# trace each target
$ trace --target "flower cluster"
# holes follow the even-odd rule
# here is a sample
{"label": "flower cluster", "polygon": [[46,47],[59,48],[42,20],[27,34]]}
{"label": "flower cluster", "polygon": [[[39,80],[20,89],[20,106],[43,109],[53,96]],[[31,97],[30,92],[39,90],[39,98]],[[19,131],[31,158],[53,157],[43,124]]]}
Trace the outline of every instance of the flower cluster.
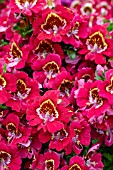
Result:
{"label": "flower cluster", "polygon": [[102,145],[113,146],[113,54],[113,0],[67,0],[13,0],[5,0],[0,2],[0,170],[61,170],[102,170],[104,166],[102,159],[102,154],[98,151]]}

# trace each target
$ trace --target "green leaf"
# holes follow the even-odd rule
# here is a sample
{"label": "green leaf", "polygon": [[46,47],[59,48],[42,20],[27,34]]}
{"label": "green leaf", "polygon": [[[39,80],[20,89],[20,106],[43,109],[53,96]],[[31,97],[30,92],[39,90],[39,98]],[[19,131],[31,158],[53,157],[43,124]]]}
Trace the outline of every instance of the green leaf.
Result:
{"label": "green leaf", "polygon": [[74,156],[76,155],[73,151],[71,154],[67,155],[64,156],[67,163],[69,164],[70,159]]}
{"label": "green leaf", "polygon": [[77,49],[76,49],[71,45],[64,44],[63,47],[65,53],[69,56],[71,60],[73,60],[77,57],[76,56]]}
{"label": "green leaf", "polygon": [[108,153],[103,153],[103,156],[106,158],[110,161],[112,161],[113,159],[113,155],[111,155]]}
{"label": "green leaf", "polygon": [[67,53],[72,61],[73,60],[74,60],[76,56],[76,51],[72,50],[74,51],[70,50],[68,50]]}
{"label": "green leaf", "polygon": [[0,108],[3,109],[8,109],[8,107],[4,105],[0,105]]}
{"label": "green leaf", "polygon": [[4,3],[4,0],[0,0],[0,3]]}
{"label": "green leaf", "polygon": [[92,139],[92,144],[98,143],[100,141],[98,139],[94,139],[93,141]]}
{"label": "green leaf", "polygon": [[102,155],[102,161],[104,165],[104,168],[102,169],[107,170],[113,170],[113,145],[109,147],[104,145],[102,145],[99,150],[99,151]]}
{"label": "green leaf", "polygon": [[102,77],[98,76],[96,76],[96,80],[103,80]]}
{"label": "green leaf", "polygon": [[3,67],[3,72],[6,73],[7,67],[6,62]]}
{"label": "green leaf", "polygon": [[104,19],[103,22],[106,23],[111,21],[109,20]]}
{"label": "green leaf", "polygon": [[104,82],[105,78],[105,72],[103,70],[102,75],[103,76],[99,76],[98,73],[98,71],[96,69],[95,74],[95,79],[98,80],[103,80]]}
{"label": "green leaf", "polygon": [[9,42],[3,39],[1,40],[0,41],[0,46],[4,46],[8,44],[9,44]]}
{"label": "green leaf", "polygon": [[33,29],[32,28],[24,32],[22,32],[22,36],[24,37],[29,34],[33,32]]}
{"label": "green leaf", "polygon": [[113,23],[109,23],[111,24],[107,27],[107,29],[109,32],[113,30]]}
{"label": "green leaf", "polygon": [[[32,25],[30,23],[29,19],[27,17],[23,16],[22,15],[19,21],[19,22],[14,25],[13,29],[19,31],[17,32],[23,36],[21,37],[26,37],[27,35],[31,35],[32,31],[33,33]],[[25,22],[24,23],[23,27],[20,22],[21,21]]]}

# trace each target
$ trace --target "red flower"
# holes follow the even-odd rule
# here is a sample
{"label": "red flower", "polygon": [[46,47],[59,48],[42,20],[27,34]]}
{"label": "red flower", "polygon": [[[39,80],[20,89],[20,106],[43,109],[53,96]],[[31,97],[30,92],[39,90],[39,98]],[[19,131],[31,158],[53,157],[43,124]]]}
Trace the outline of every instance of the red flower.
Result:
{"label": "red flower", "polygon": [[100,92],[99,90],[99,95],[104,98],[107,98],[109,103],[112,105],[113,103],[113,69],[108,70],[105,74],[105,76],[106,80],[102,82],[99,86]]}
{"label": "red flower", "polygon": [[32,102],[32,100],[34,100],[39,96],[38,83],[31,78],[30,79],[26,73],[21,71],[22,72],[19,72],[15,73],[16,77],[16,91],[13,93],[11,93],[11,96],[9,100],[6,104],[7,106],[12,107],[12,109],[18,112],[21,110],[19,109],[24,109],[26,108],[28,103]]}
{"label": "red flower", "polygon": [[[78,80],[83,79],[86,81],[84,82],[90,81],[88,80],[93,81],[94,79],[94,70],[92,68],[84,67],[79,69],[78,68],[78,73],[76,75]],[[76,76],[75,79],[76,81]]]}
{"label": "red flower", "polygon": [[47,59],[45,58],[49,55],[47,54],[56,54],[60,55],[61,59],[65,58],[64,57],[64,53],[59,43],[54,43],[50,40],[46,39],[42,41],[38,40],[38,38],[34,38],[36,37],[32,35],[30,39],[29,50],[30,52],[28,57],[27,62],[31,64],[34,62],[38,60],[42,60]]}
{"label": "red flower", "polygon": [[10,71],[11,71],[11,68],[15,68],[14,67],[18,69],[23,68],[25,65],[25,61],[27,60],[27,56],[29,51],[25,49],[29,48],[26,46],[28,45],[24,45],[21,49],[19,46],[20,43],[23,43],[21,42],[22,40],[20,35],[16,33],[15,35],[14,33],[14,37],[11,40],[10,44],[6,46],[5,45],[6,54],[4,56],[5,63],[7,64],[7,70]]}
{"label": "red flower", "polygon": [[12,113],[11,113],[6,117],[7,118],[2,121],[2,122],[5,127],[6,127],[7,131],[7,138],[9,142],[11,140],[12,141],[14,137],[15,137],[18,132],[19,122],[19,117]]}
{"label": "red flower", "polygon": [[46,143],[51,140],[52,133],[51,135],[51,133],[47,131],[45,132],[41,129],[39,132],[38,139],[39,137],[39,141],[43,144],[44,143]]}
{"label": "red flower", "polygon": [[86,164],[89,168],[93,168],[98,169],[99,168],[100,169],[101,167],[101,170],[104,166],[102,162],[102,155],[99,153],[94,153],[91,157],[90,155],[89,161],[88,159]]}
{"label": "red flower", "polygon": [[35,155],[33,162],[31,166],[32,169],[36,169],[34,168],[43,170],[48,169],[46,170],[53,169],[51,170],[56,169],[54,170],[58,169],[60,162],[60,156],[58,155],[59,154],[53,151],[48,151],[43,154],[45,155],[39,154],[41,155]]}
{"label": "red flower", "polygon": [[87,15],[85,16],[91,17],[91,14],[94,14],[96,10],[95,10],[94,6],[93,6],[95,2],[92,1],[90,2],[91,1],[87,2],[88,1],[84,2],[84,0],[82,4],[81,2],[81,6],[80,10],[82,15]]}
{"label": "red flower", "polygon": [[80,49],[79,54],[86,54],[85,57],[85,59],[88,59],[92,61],[94,60],[96,64],[105,64],[106,62],[106,60],[104,56],[111,57],[113,49],[112,51],[112,40],[107,38],[107,35],[106,26],[103,26],[97,25],[95,26],[91,29],[91,30],[89,34],[89,36],[86,40],[86,45],[82,48],[85,48],[81,50]]}
{"label": "red flower", "polygon": [[86,82],[84,85],[84,87],[79,89],[78,94],[76,99],[77,103],[77,104],[81,109],[82,107],[83,113],[83,114],[89,118],[93,117],[95,115],[96,117],[100,115],[100,114],[104,112],[110,107],[107,100],[103,98],[99,95],[99,84],[102,82],[99,80],[92,83],[90,82]]}
{"label": "red flower", "polygon": [[108,2],[106,1],[101,1],[96,5],[96,9],[98,13],[99,17],[99,18],[103,19],[103,17],[106,17],[106,19],[111,17],[112,13],[112,7],[109,0]]}
{"label": "red flower", "polygon": [[67,34],[63,36],[63,40],[66,44],[70,44],[74,46],[76,48],[77,48],[82,44],[81,39],[81,38],[85,39],[86,38],[88,34],[87,30],[88,28],[88,24],[87,20],[83,17],[81,17],[75,13],[75,15],[73,19],[68,26],[67,30],[68,28],[68,30]]}
{"label": "red flower", "polygon": [[55,150],[60,151],[63,150],[67,145],[68,147],[68,145],[70,142],[72,137],[71,134],[70,129],[67,127],[64,128],[52,134],[51,140],[49,146],[50,149],[57,149]]}
{"label": "red flower", "polygon": [[16,149],[11,149],[13,148],[9,147],[4,143],[0,143],[0,168],[1,170],[4,169],[2,170],[7,169],[13,169],[20,170],[21,166],[20,168],[21,162],[21,160],[18,154]]}
{"label": "red flower", "polygon": [[14,92],[16,89],[16,79],[15,75],[14,75],[11,73],[4,73],[2,72],[2,68],[0,65],[0,104],[2,104],[9,100],[11,95],[10,96],[10,92]]}
{"label": "red flower", "polygon": [[73,121],[70,125],[70,130],[72,135],[72,139],[69,145],[69,147],[68,145],[66,149],[65,147],[66,153],[66,154],[70,154],[72,151],[73,150],[76,154],[80,154],[80,153],[83,149],[83,145],[88,146],[89,146],[90,142],[90,138],[91,138],[90,134],[91,128],[90,130],[90,125],[84,120],[77,120]]}
{"label": "red flower", "polygon": [[92,149],[91,147],[85,157],[85,162],[87,163],[85,163],[89,170],[90,169],[102,169],[104,166],[102,162],[101,163],[102,159],[102,155],[100,153],[96,153],[96,149],[97,150],[99,146],[97,143],[97,146],[93,146]]}
{"label": "red flower", "polygon": [[44,131],[48,131],[47,130],[51,133],[53,133],[63,128],[64,126],[63,122],[68,122],[70,118],[71,114],[69,111],[69,109],[65,108],[64,107],[62,104],[57,104],[58,101],[59,91],[55,90],[50,90],[52,91],[47,91],[44,95],[39,98],[38,101],[33,104],[32,109],[30,105],[30,107],[28,107],[27,112],[27,120],[28,120],[30,125],[32,126],[39,125],[38,128],[38,129],[43,128]]}
{"label": "red flower", "polygon": [[111,126],[110,128],[106,130],[105,139],[104,138],[105,144],[105,145],[110,146],[112,146],[113,144],[113,128]]}
{"label": "red flower", "polygon": [[34,156],[36,152],[37,153],[41,150],[42,146],[42,145],[38,138],[37,139],[37,135],[36,137],[31,134],[31,136],[27,139],[29,140],[25,140],[19,143],[18,150],[18,152],[22,159],[23,158],[27,158],[27,156],[30,160],[33,156],[33,154]]}
{"label": "red flower", "polygon": [[85,162],[83,158],[79,156],[73,156],[70,160],[70,161],[68,166],[64,166],[64,167],[60,169],[62,170],[76,170],[74,169],[81,170],[87,170],[87,167],[85,166]]}
{"label": "red flower", "polygon": [[56,76],[55,80],[50,82],[49,84],[49,88],[58,89],[59,89],[60,93],[60,96],[64,97],[68,97],[66,98],[70,97],[72,89],[74,85],[73,84],[73,78],[70,74],[70,73],[66,71],[62,71],[61,73]]}
{"label": "red flower", "polygon": [[1,109],[0,110],[0,122],[2,122],[8,113],[10,111],[6,109],[7,110]]}
{"label": "red flower", "polygon": [[20,123],[19,117],[14,114],[15,113],[10,113],[2,122],[4,126],[5,126],[7,130],[5,134],[8,140],[8,145],[12,147],[13,148],[17,148],[17,144],[19,144],[23,142],[26,142],[31,134],[31,128],[26,126],[21,126],[19,125]]}
{"label": "red flower", "polygon": [[46,0],[47,5],[44,7],[47,8],[48,7],[52,9],[53,8],[55,8],[58,4],[61,5],[61,1],[59,0]]}
{"label": "red flower", "polygon": [[23,1],[15,0],[11,0],[10,3],[11,11],[14,13],[18,13],[22,12],[24,15],[24,13],[29,16],[33,15],[32,14],[32,12],[38,13],[43,6],[44,8],[45,3],[46,4],[45,0],[31,0],[33,1],[27,0],[29,1],[25,0]]}
{"label": "red flower", "polygon": [[49,54],[46,58],[45,60],[39,60],[34,62],[32,66],[32,67],[34,70],[38,70],[39,71],[35,71],[33,74],[33,78],[36,80],[41,83],[45,82],[43,86],[46,87],[46,84],[49,84],[49,81],[47,80],[53,79],[60,73],[61,69],[61,59],[59,55],[55,54]]}
{"label": "red flower", "polygon": [[40,70],[38,71],[34,71],[33,76],[34,80],[36,80],[40,83],[44,85],[42,86],[45,88],[51,88],[51,82],[52,84],[59,73],[60,75],[60,71],[61,73],[64,69],[65,68],[61,67],[61,59],[59,55],[55,54],[49,54],[45,60],[38,60],[38,61],[33,63],[33,66],[32,66],[34,70]]}
{"label": "red flower", "polygon": [[34,35],[37,35],[38,33],[38,39],[41,40],[50,39],[54,42],[61,42],[62,38],[62,36],[66,34],[67,30],[66,28],[69,23],[73,18],[73,14],[72,14],[71,10],[69,10],[65,8],[62,6],[58,5],[55,9],[56,10],[51,10],[49,9],[43,10],[42,16],[35,21],[33,25],[34,31]]}

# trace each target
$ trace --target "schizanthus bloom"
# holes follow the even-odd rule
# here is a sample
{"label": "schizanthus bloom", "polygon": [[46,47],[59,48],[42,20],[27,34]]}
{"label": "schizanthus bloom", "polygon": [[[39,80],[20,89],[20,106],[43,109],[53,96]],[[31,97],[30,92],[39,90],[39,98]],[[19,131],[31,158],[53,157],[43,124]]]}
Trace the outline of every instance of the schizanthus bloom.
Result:
{"label": "schizanthus bloom", "polygon": [[37,169],[57,169],[59,167],[60,161],[60,155],[57,153],[53,151],[48,151],[43,154],[45,155],[40,154],[38,157],[38,162],[37,160],[37,156],[34,156],[34,158],[32,166],[31,166],[33,170],[36,166]]}
{"label": "schizanthus bloom", "polygon": [[45,0],[31,0],[33,1],[27,0],[22,0],[24,1],[16,0],[11,0],[10,2],[10,6],[13,13],[20,13],[22,10],[22,13],[24,13],[28,15],[29,16],[33,15],[32,14],[32,12],[36,12],[36,13],[40,11],[40,8],[44,7],[45,3],[46,4]]}
{"label": "schizanthus bloom", "polygon": [[20,170],[21,160],[16,149],[11,149],[13,148],[6,146],[8,145],[4,143],[0,143],[0,168],[3,169],[10,169],[17,168],[15,169]]}
{"label": "schizanthus bloom", "polygon": [[12,94],[11,92],[11,96],[8,102],[7,101],[7,106],[14,108],[12,109],[18,112],[19,111],[23,108],[24,110],[25,108],[26,107],[28,102],[32,101],[33,97],[34,99],[38,97],[36,96],[39,96],[38,84],[33,79],[29,78],[27,74],[24,72],[18,72],[14,74],[16,75],[16,81],[15,86],[16,84],[16,89]]}
{"label": "schizanthus bloom", "polygon": [[[4,0],[2,3],[0,0],[0,170],[28,170],[97,170],[108,169],[112,156],[111,150],[113,143],[113,52],[113,0],[108,0],[104,1],[98,0],[64,0],[32,0]],[[107,163],[104,168],[102,161]],[[104,153],[105,149],[108,154]]]}
{"label": "schizanthus bloom", "polygon": [[50,39],[54,42],[61,42],[62,38],[62,36],[66,34],[67,27],[70,21],[71,19],[72,21],[73,15],[71,11],[67,9],[62,6],[58,6],[53,10],[48,9],[44,11],[43,10],[43,15],[35,21],[33,26],[34,30],[34,35],[37,35],[38,33],[38,39],[41,40],[45,40],[46,38]]}
{"label": "schizanthus bloom", "polygon": [[68,122],[70,118],[71,114],[71,112],[69,112],[69,109],[64,107],[62,103],[58,104],[58,100],[59,92],[58,90],[50,90],[52,91],[48,91],[35,102],[32,107],[28,107],[27,112],[27,120],[28,120],[30,125],[33,126],[39,125],[38,128],[38,129],[43,128],[44,131],[48,131],[47,130],[51,133],[53,133],[57,131],[57,130],[61,130],[64,126],[63,122]]}
{"label": "schizanthus bloom", "polygon": [[75,156],[71,158],[69,164],[69,165],[63,167],[61,170],[69,170],[67,169],[72,170],[76,169],[81,170],[86,170],[86,168],[85,163],[83,158],[79,156]]}
{"label": "schizanthus bloom", "polygon": [[86,40],[85,46],[83,48],[85,49],[80,50],[79,53],[82,54],[86,54],[85,57],[85,59],[88,59],[92,61],[94,60],[96,64],[105,64],[106,62],[106,60],[104,56],[109,57],[112,55],[112,40],[110,38],[106,38],[109,36],[107,36],[107,32],[106,27],[97,25],[93,27],[90,31],[89,36]]}
{"label": "schizanthus bloom", "polygon": [[102,82],[99,80],[92,83],[90,82],[87,82],[85,83],[83,88],[80,88],[78,92],[76,102],[77,100],[77,105],[81,108],[82,108],[84,115],[85,115],[89,118],[93,117],[95,115],[96,117],[100,115],[102,113],[106,111],[109,107],[108,101],[104,98],[102,98],[99,94],[99,84]]}

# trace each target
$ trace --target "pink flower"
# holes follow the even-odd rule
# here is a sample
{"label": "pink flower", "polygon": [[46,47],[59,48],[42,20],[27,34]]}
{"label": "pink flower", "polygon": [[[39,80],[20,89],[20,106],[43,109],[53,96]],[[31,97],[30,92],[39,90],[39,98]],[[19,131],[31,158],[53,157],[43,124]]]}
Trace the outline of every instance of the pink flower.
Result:
{"label": "pink flower", "polygon": [[[69,23],[72,19],[73,18],[73,14],[72,14],[71,10],[69,10],[63,7],[63,6],[57,5],[59,6],[56,6],[55,10],[48,9],[44,10],[43,11],[41,18],[39,15],[39,18],[35,21],[33,25],[34,31],[34,35],[37,35],[38,33],[38,39],[41,40],[50,39],[54,42],[61,42],[62,40],[62,36],[66,34],[67,30],[68,29],[66,29]],[[55,22],[52,22],[53,21]]]}
{"label": "pink flower", "polygon": [[63,150],[67,145],[68,147],[68,145],[70,142],[72,137],[71,134],[70,129],[67,127],[64,128],[52,134],[51,140],[49,146],[50,149],[57,149],[55,150],[60,151]]}
{"label": "pink flower", "polygon": [[2,67],[0,65],[0,104],[2,104],[8,101],[9,100],[11,95],[10,96],[10,92],[14,92],[16,89],[16,78],[14,74],[10,73],[3,73]]}
{"label": "pink flower", "polygon": [[59,0],[46,0],[47,5],[43,8],[51,8],[49,9],[55,8],[58,4],[61,5],[61,1]]}
{"label": "pink flower", "polygon": [[100,91],[99,94],[101,97],[106,98],[107,98],[109,103],[112,105],[113,103],[113,70],[111,69],[109,69],[105,74],[105,76],[106,80],[102,82],[99,86]]}
{"label": "pink flower", "polygon": [[22,72],[19,72],[15,73],[16,77],[16,81],[15,86],[16,84],[16,91],[13,93],[11,93],[11,96],[9,100],[6,104],[7,106],[12,107],[12,109],[18,112],[23,108],[24,109],[26,108],[28,103],[32,103],[32,101],[36,99],[39,96],[38,83],[31,78],[30,79],[26,73],[21,71]]}
{"label": "pink flower", "polygon": [[31,134],[31,128],[26,126],[20,126],[20,122],[19,117],[14,114],[15,113],[10,113],[2,122],[6,129],[6,130],[5,134],[8,140],[8,145],[12,147],[13,148],[17,148],[17,144],[19,144],[23,142],[26,142]]}
{"label": "pink flower", "polygon": [[37,135],[35,133],[36,137],[32,134],[30,135],[32,136],[29,136],[28,140],[25,140],[19,143],[18,150],[19,154],[21,157],[22,158],[27,158],[27,156],[30,160],[35,154],[35,153],[39,153],[42,147],[42,145],[38,138],[37,139]]}
{"label": "pink flower", "polygon": [[101,97],[99,93],[99,86],[102,81],[98,80],[92,83],[90,82],[86,82],[84,85],[84,87],[80,88],[78,92],[77,99],[76,97],[77,105],[83,110],[83,114],[89,118],[93,117],[95,115],[96,117],[100,115],[100,114],[104,112],[110,107],[107,100]]}
{"label": "pink flower", "polygon": [[32,65],[33,70],[37,70],[38,71],[34,71],[33,76],[34,79],[41,83],[45,82],[44,83],[44,85],[42,86],[46,87],[46,84],[49,84],[49,79],[51,82],[51,79],[55,80],[53,79],[60,73],[61,69],[61,59],[59,55],[55,54],[49,54],[46,58],[45,60],[41,60],[35,61]]}
{"label": "pink flower", "polygon": [[85,163],[88,168],[88,169],[92,169],[92,170],[96,169],[99,170],[103,168],[104,166],[102,162],[102,155],[100,153],[96,153],[96,151],[98,147],[99,146],[92,146],[94,147],[90,148],[84,159],[85,159],[85,162],[87,163]]}
{"label": "pink flower", "polygon": [[29,125],[34,126],[38,125],[38,129],[44,128],[43,129],[44,131],[48,131],[47,130],[51,133],[53,133],[57,131],[62,129],[64,126],[65,125],[62,123],[66,122],[66,124],[69,120],[71,115],[71,112],[68,111],[70,110],[66,108],[61,104],[63,103],[58,104],[57,102],[58,102],[59,91],[57,90],[49,90],[34,103],[32,107],[28,107],[27,112],[27,120],[29,121]]}
{"label": "pink flower", "polygon": [[[70,23],[67,28],[68,30],[67,34],[63,36],[63,39],[64,43],[73,45],[75,48],[81,47],[79,46],[82,45],[82,43],[81,38],[85,39],[86,38],[88,34],[87,29],[88,31],[88,24],[87,20],[83,17],[81,17],[75,13],[75,15],[73,19]],[[85,29],[82,29],[83,28]]]}
{"label": "pink flower", "polygon": [[95,2],[93,1],[91,1],[87,2],[89,1],[84,2],[83,0],[83,4],[82,2],[80,10],[82,15],[87,15],[85,16],[91,17],[92,15],[93,14],[94,14],[96,10],[95,10],[94,6],[93,6]]}
{"label": "pink flower", "polygon": [[105,26],[103,25],[104,26],[95,25],[90,31],[89,36],[86,40],[86,43],[84,47],[79,52],[79,54],[86,54],[85,57],[86,61],[88,59],[92,61],[95,61],[96,64],[105,64],[106,62],[106,60],[104,56],[109,57],[111,57],[113,49],[112,51],[112,40],[109,38],[107,38],[106,24]]}
{"label": "pink flower", "polygon": [[18,34],[14,34],[14,36],[11,40],[11,43],[9,45],[5,46],[6,54],[4,56],[5,63],[7,64],[7,70],[10,71],[11,71],[11,69],[15,67],[15,68],[19,69],[24,67],[25,65],[25,61],[27,60],[28,52],[26,49],[27,49],[27,45],[25,45],[21,48],[19,47],[19,43],[20,44],[22,40],[21,41],[21,36]]}
{"label": "pink flower", "polygon": [[84,67],[80,69],[78,69],[78,71],[77,75],[76,75],[78,80],[83,79],[86,81],[84,82],[90,81],[88,80],[93,81],[94,79],[94,70],[92,68]]}
{"label": "pink flower", "polygon": [[73,156],[70,160],[69,165],[67,165],[60,169],[63,170],[69,170],[67,169],[72,170],[76,169],[79,170],[87,170],[87,167],[85,166],[85,162],[83,158],[79,156]]}
{"label": "pink flower", "polygon": [[61,44],[55,43],[54,43],[50,40],[46,39],[42,41],[38,40],[38,38],[34,38],[36,37],[32,35],[30,39],[30,43],[29,46],[30,52],[28,57],[27,62],[31,64],[36,61],[38,60],[42,60],[47,59],[45,58],[49,55],[47,54],[56,54],[60,55],[61,59],[65,58],[64,57],[63,51],[60,45]]}
{"label": "pink flower", "polygon": [[113,128],[111,127],[106,131],[105,140],[105,144],[108,146],[112,146],[113,142]]}
{"label": "pink flower", "polygon": [[38,136],[39,140],[42,144],[45,143],[46,143],[51,140],[52,133],[51,135],[51,133],[47,131],[45,132],[41,129],[39,132]]}
{"label": "pink flower", "polygon": [[60,161],[60,157],[59,154],[53,151],[48,151],[43,154],[45,155],[40,154],[39,156],[34,158],[33,163],[31,166],[33,170],[36,166],[37,169],[45,170],[46,169],[56,169],[54,170],[58,169]]}
{"label": "pink flower", "polygon": [[23,1],[15,0],[11,0],[10,3],[11,11],[14,13],[20,13],[20,12],[24,14],[24,13],[29,16],[33,15],[32,14],[32,12],[38,13],[43,6],[44,8],[45,3],[46,4],[45,0],[40,0],[26,1],[28,0]]}
{"label": "pink flower", "polygon": [[8,145],[4,143],[0,143],[0,168],[1,170],[8,169],[12,169],[16,168],[16,170],[20,170],[21,166],[20,168],[21,162],[21,160],[18,154],[17,149],[11,149],[13,148],[6,146]]}
{"label": "pink flower", "polygon": [[65,146],[66,154],[70,154],[72,151],[73,150],[76,154],[80,154],[80,153],[83,149],[83,145],[88,146],[90,143],[90,137],[91,139],[90,132],[91,130],[89,125],[85,120],[81,120],[81,121],[78,119],[79,120],[75,119],[75,121],[73,121],[70,125],[70,130],[72,138],[69,144],[69,146],[68,144],[66,148]]}
{"label": "pink flower", "polygon": [[100,1],[96,6],[97,11],[100,17],[102,18],[103,17],[110,18],[112,14],[112,7],[109,1],[108,2],[106,1]]}
{"label": "pink flower", "polygon": [[74,85],[73,84],[73,78],[70,74],[70,73],[66,71],[62,71],[61,73],[57,75],[54,81],[50,82],[50,83],[49,87],[55,89],[59,89],[60,93],[60,96],[69,98],[71,94],[72,89]]}

